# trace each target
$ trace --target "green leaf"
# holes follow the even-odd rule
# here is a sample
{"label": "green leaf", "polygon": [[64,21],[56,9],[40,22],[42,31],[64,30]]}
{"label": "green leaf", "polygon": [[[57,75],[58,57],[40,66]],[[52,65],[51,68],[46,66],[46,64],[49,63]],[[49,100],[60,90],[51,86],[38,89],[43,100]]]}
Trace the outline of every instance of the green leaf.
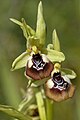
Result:
{"label": "green leaf", "polygon": [[23,52],[21,55],[16,58],[12,64],[12,68],[11,69],[12,71],[18,69],[19,69],[26,66],[27,60],[29,56],[30,55],[26,52]]}
{"label": "green leaf", "polygon": [[73,79],[76,77],[76,74],[73,70],[65,68],[61,68],[61,71],[62,75],[66,75],[68,78]]}
{"label": "green leaf", "polygon": [[47,49],[47,55],[50,61],[55,62],[61,62],[65,60],[65,57],[63,53],[55,50],[49,49]]}
{"label": "green leaf", "polygon": [[24,114],[18,111],[12,107],[10,106],[0,105],[0,111],[1,111],[7,114],[12,117],[16,118],[20,120],[32,120],[28,115],[24,115]]}
{"label": "green leaf", "polygon": [[52,41],[54,49],[55,50],[60,51],[60,43],[55,29],[54,30],[52,34]]}
{"label": "green leaf", "polygon": [[40,43],[43,47],[45,45],[46,31],[46,27],[43,15],[43,10],[42,3],[41,0],[38,6],[38,9],[37,20],[36,33],[37,38],[40,40]]}

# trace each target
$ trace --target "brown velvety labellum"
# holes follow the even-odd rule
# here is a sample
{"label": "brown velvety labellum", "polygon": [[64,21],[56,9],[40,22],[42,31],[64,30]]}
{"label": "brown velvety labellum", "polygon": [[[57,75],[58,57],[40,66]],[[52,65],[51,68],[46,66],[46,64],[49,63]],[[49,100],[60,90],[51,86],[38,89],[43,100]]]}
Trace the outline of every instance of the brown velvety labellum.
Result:
{"label": "brown velvety labellum", "polygon": [[26,69],[26,75],[30,77],[35,80],[39,80],[44,78],[50,76],[51,73],[54,67],[53,63],[49,61],[49,63],[46,63],[42,70],[35,70],[37,69],[33,68],[33,65],[30,69],[28,66],[28,62],[27,64]]}
{"label": "brown velvety labellum", "polygon": [[46,86],[46,96],[53,100],[57,102],[60,102],[72,97],[73,97],[75,90],[75,86],[71,84],[67,90],[59,91],[58,91],[55,89],[49,89],[47,85]]}

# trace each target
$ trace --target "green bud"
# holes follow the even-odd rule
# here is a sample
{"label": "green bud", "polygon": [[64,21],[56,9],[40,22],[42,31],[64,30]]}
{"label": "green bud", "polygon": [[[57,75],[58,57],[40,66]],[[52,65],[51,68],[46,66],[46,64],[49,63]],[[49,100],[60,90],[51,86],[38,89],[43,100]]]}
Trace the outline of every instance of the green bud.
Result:
{"label": "green bud", "polygon": [[40,43],[43,47],[45,45],[45,41],[46,33],[46,27],[45,22],[43,16],[43,10],[42,3],[41,0],[38,6],[38,12],[37,17],[37,21],[36,34],[37,38],[41,39],[40,40]]}
{"label": "green bud", "polygon": [[38,109],[38,108],[36,104],[32,104],[32,106],[31,104],[27,110],[27,114],[32,117],[34,117],[39,116]]}

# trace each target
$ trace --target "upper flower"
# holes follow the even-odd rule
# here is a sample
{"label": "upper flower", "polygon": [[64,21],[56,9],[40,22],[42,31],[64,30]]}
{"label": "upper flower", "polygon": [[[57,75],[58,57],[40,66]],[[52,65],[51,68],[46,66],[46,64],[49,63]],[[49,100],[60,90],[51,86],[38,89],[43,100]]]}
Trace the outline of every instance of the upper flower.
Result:
{"label": "upper flower", "polygon": [[65,60],[65,57],[63,53],[61,52],[60,51],[60,44],[55,30],[53,31],[52,38],[52,44],[48,44],[46,49],[46,46],[45,48],[46,32],[46,27],[45,22],[43,16],[43,11],[42,2],[40,2],[38,8],[37,20],[36,31],[32,29],[29,25],[28,26],[23,18],[22,17],[22,22],[20,22],[17,20],[10,18],[10,20],[19,25],[23,31],[23,33],[27,41],[26,42],[26,47],[27,47],[26,51],[21,54],[20,56],[15,59],[12,65],[12,70],[21,69],[19,68],[26,67],[26,75],[27,75],[34,79],[41,79],[49,76],[53,68],[54,61],[55,62],[61,62]]}
{"label": "upper flower", "polygon": [[[50,74],[52,71],[54,67],[53,63],[51,62],[50,61],[45,54],[41,54],[38,52],[39,53],[32,52],[30,57],[28,58],[26,68],[26,75],[36,80],[42,79],[50,76]],[[32,47],[35,48],[35,47],[36,46]]]}

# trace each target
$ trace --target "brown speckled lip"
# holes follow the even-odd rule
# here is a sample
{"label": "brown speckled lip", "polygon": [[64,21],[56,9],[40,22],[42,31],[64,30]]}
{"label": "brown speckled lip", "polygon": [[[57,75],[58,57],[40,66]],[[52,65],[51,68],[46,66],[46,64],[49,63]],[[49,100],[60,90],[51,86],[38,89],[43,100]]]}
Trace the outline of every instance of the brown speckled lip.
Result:
{"label": "brown speckled lip", "polygon": [[46,77],[49,77],[54,67],[53,63],[49,61],[50,62],[46,63],[42,70],[35,70],[37,69],[33,68],[33,65],[30,69],[28,66],[28,64],[27,62],[26,71],[26,75],[30,77],[35,80],[40,80]]}
{"label": "brown speckled lip", "polygon": [[47,97],[57,102],[60,102],[72,97],[73,97],[75,90],[75,86],[71,84],[70,85],[68,89],[67,90],[59,91],[55,89],[49,89],[47,85],[48,84],[45,85],[46,95]]}

